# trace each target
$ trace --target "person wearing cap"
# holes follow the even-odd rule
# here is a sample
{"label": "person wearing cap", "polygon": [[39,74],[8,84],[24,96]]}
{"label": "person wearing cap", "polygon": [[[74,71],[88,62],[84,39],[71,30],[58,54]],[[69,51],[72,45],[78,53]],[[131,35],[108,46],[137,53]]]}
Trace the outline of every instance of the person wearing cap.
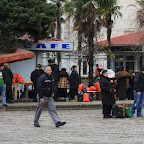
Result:
{"label": "person wearing cap", "polygon": [[5,96],[6,90],[6,83],[7,79],[5,71],[3,71],[4,67],[4,65],[2,64],[0,64],[0,92],[2,96],[2,104],[5,108],[7,106],[6,101],[6,94]]}
{"label": "person wearing cap", "polygon": [[37,64],[36,67],[36,69],[31,73],[31,77],[30,77],[32,82],[34,83],[35,97],[35,101],[36,99],[37,92],[36,88],[37,84],[37,80],[44,72],[41,68],[41,64]]}
{"label": "person wearing cap", "polygon": [[11,70],[10,71],[9,66],[7,62],[6,64],[5,62],[3,71],[5,71],[7,77],[6,88],[6,97],[7,103],[14,103],[14,101],[12,95],[12,86],[13,74]]}
{"label": "person wearing cap", "polygon": [[141,67],[141,72],[136,74],[134,80],[134,85],[133,87],[134,91],[133,89],[134,97],[134,101],[131,112],[133,116],[135,114],[135,110],[137,110],[137,117],[142,117],[142,107],[144,100],[144,66]]}

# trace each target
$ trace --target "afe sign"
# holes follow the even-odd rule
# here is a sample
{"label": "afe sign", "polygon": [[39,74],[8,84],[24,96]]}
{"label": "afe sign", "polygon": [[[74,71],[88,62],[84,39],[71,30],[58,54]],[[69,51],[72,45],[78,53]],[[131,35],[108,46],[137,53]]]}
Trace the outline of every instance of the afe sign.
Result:
{"label": "afe sign", "polygon": [[23,49],[24,48],[28,50],[39,51],[73,51],[74,47],[74,43],[72,42],[55,41],[39,41],[39,43],[34,43],[30,42],[26,45],[23,45]]}

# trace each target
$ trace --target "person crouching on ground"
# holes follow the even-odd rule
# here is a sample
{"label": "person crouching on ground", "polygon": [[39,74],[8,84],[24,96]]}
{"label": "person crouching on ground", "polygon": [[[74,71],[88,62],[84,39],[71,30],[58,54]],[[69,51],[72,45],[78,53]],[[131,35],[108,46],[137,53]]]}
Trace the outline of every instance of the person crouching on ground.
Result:
{"label": "person crouching on ground", "polygon": [[100,85],[102,98],[103,110],[103,116],[104,114],[103,118],[109,118],[113,117],[111,115],[112,106],[115,102],[114,96],[113,85],[112,87],[113,80],[110,80],[108,77],[108,72],[107,70],[103,70],[100,81]]}
{"label": "person crouching on ground", "polygon": [[34,126],[36,127],[40,127],[39,123],[39,119],[42,111],[43,111],[44,107],[47,106],[47,109],[56,127],[62,126],[63,125],[67,123],[65,122],[61,122],[56,111],[56,109],[54,103],[54,98],[53,100],[54,94],[54,89],[55,91],[54,82],[54,78],[52,74],[52,70],[50,66],[47,66],[45,69],[44,75],[43,73],[38,79],[37,82],[37,93],[38,93],[37,97],[38,105],[36,109],[35,114]]}

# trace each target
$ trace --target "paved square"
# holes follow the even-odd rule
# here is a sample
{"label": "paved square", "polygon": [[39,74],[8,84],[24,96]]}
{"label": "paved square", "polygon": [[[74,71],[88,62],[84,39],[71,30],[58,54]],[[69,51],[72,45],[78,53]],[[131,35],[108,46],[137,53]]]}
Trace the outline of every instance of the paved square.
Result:
{"label": "paved square", "polygon": [[33,125],[34,111],[0,111],[0,144],[144,144],[144,118],[137,118],[136,116],[132,118],[116,119],[102,119],[101,109],[97,109],[95,110],[59,110],[57,111],[62,121],[66,121],[68,123],[64,126],[59,128],[55,128],[55,126],[52,121],[47,111],[43,111],[40,119],[40,123],[41,127],[36,129]]}

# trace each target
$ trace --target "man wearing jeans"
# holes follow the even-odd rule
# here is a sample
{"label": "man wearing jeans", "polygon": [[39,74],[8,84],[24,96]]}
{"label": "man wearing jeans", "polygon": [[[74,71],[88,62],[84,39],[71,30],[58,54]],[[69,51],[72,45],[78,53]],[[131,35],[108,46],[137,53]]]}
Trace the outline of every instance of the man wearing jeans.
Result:
{"label": "man wearing jeans", "polygon": [[2,104],[5,108],[7,106],[6,101],[6,94],[5,96],[6,90],[6,83],[5,85],[6,79],[6,73],[2,70],[4,69],[4,65],[2,64],[0,64],[0,91],[2,98]]}
{"label": "man wearing jeans", "polygon": [[134,80],[134,92],[133,90],[134,94],[134,101],[133,106],[131,111],[133,116],[135,113],[136,108],[137,110],[137,117],[142,117],[142,113],[141,110],[142,112],[142,107],[144,100],[144,66],[141,67],[141,72],[136,74]]}
{"label": "man wearing jeans", "polygon": [[40,127],[39,123],[39,119],[42,111],[43,111],[44,107],[46,106],[49,113],[56,127],[62,126],[66,124],[66,122],[61,122],[56,111],[56,109],[54,105],[54,98],[53,100],[54,94],[54,79],[52,73],[51,67],[49,66],[47,67],[46,68],[44,74],[39,77],[37,83],[37,93],[38,93],[37,97],[38,105],[36,109],[35,114],[34,126],[36,127]]}

